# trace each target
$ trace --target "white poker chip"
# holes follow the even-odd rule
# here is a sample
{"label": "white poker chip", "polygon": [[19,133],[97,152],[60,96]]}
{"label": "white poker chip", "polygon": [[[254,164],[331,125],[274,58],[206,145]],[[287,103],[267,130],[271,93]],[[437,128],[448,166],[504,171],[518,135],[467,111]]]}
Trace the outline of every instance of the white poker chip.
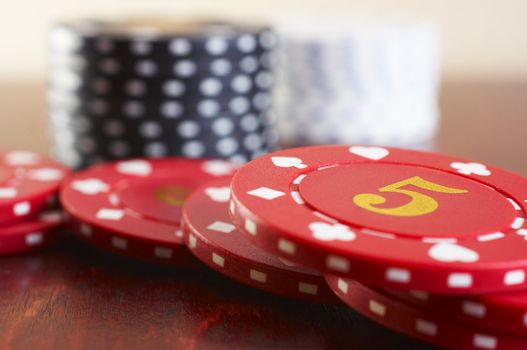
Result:
{"label": "white poker chip", "polygon": [[[269,88],[274,84],[276,113],[288,117],[279,119],[279,128],[286,144],[355,143],[413,146],[431,139],[437,130],[438,111],[439,51],[439,38],[437,29],[426,23],[413,23],[359,22],[338,16],[327,18],[317,16],[317,23],[324,23],[315,28],[311,17],[296,16],[288,19],[278,18],[274,23],[281,38],[280,63],[277,67],[276,82],[263,71],[256,76],[255,83],[260,89]],[[260,96],[255,102],[264,106],[266,101]],[[260,60],[263,65],[269,59],[265,54]]]}

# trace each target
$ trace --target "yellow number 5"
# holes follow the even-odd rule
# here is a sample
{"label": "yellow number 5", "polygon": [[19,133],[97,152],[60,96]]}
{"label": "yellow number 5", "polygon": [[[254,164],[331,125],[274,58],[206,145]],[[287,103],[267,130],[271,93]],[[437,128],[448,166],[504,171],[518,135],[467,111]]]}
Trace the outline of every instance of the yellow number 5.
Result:
{"label": "yellow number 5", "polygon": [[417,176],[377,189],[381,192],[401,193],[410,197],[411,201],[401,206],[390,208],[379,208],[374,206],[387,202],[384,197],[373,193],[364,193],[353,196],[353,201],[356,205],[362,208],[379,214],[395,216],[416,216],[428,214],[433,212],[437,209],[439,205],[437,201],[431,197],[414,191],[402,189],[401,187],[408,185],[412,185],[419,188],[440,193],[457,194],[469,192],[466,190],[453,188],[440,185],[427,181]]}

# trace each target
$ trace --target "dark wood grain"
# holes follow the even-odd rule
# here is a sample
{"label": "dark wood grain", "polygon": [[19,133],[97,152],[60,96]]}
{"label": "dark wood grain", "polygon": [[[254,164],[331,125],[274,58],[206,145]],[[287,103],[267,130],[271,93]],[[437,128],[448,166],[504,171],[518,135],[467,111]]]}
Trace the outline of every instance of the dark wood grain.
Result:
{"label": "dark wood grain", "polygon": [[[386,330],[341,305],[317,305],[268,295],[238,284],[202,267],[181,270],[136,262],[102,253],[70,238],[58,246],[36,254],[0,258],[0,348],[25,349],[106,349],[173,348],[196,349],[247,349],[258,348],[303,349],[428,349],[432,347]],[[527,84],[517,83],[446,83],[442,98],[443,123],[436,145],[439,150],[495,164],[526,175]],[[32,149],[44,147],[32,141],[26,136]],[[24,120],[15,125],[32,126],[32,121]],[[10,143],[22,142],[9,134]],[[29,96],[39,96],[34,91]]]}
{"label": "dark wood grain", "polygon": [[312,348],[389,349],[394,344],[404,345],[406,349],[423,349],[422,345],[385,331],[342,306],[311,304],[268,295],[233,282],[203,267],[181,270],[144,264],[108,255],[87,247],[71,239],[60,246],[35,255],[3,258],[1,262],[0,277],[3,286],[0,290],[0,347],[20,349],[39,348],[76,348],[83,349],[106,348],[127,349],[144,348],[184,348],[193,349],[240,348]]}

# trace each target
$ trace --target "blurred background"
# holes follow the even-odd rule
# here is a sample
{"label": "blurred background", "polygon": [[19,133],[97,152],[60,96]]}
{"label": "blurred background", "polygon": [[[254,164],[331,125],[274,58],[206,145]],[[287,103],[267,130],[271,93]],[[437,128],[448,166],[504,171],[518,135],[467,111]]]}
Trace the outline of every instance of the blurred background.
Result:
{"label": "blurred background", "polygon": [[[212,1],[153,0],[147,1],[124,0],[105,1],[99,0],[83,1],[47,0],[38,2],[23,0],[10,2],[5,1],[4,10],[0,15],[0,43],[3,53],[0,57],[0,90],[2,97],[0,124],[2,148],[23,148],[47,153],[49,143],[45,131],[45,93],[48,70],[48,31],[55,22],[65,19],[86,18],[119,18],[138,15],[147,16],[169,15],[231,18],[235,20],[266,22],[277,16],[281,18],[295,18],[300,14],[314,16],[330,16],[338,13],[340,18],[385,20],[398,19],[436,24],[440,33],[440,67],[441,95],[440,106],[442,117],[440,133],[448,133],[449,138],[440,138],[438,149],[468,157],[485,153],[487,160],[526,173],[526,167],[501,156],[508,150],[526,146],[523,132],[510,127],[519,118],[525,118],[527,95],[526,91],[527,71],[527,23],[523,18],[527,10],[527,2],[519,0],[494,1],[490,0],[431,0],[427,1],[409,0],[392,1],[382,0],[373,2],[346,0],[254,0],[250,1],[236,0]],[[470,128],[481,129],[487,123],[495,123],[494,127],[478,135],[477,141],[470,137]],[[507,144],[496,154],[492,145],[493,139],[498,139]],[[324,22],[312,23],[312,31],[324,27]],[[480,141],[487,138],[488,144]],[[481,147],[489,148],[482,152]]]}
{"label": "blurred background", "polygon": [[336,13],[348,15],[352,18],[397,18],[427,20],[439,24],[442,34],[442,58],[444,77],[456,79],[466,78],[515,79],[527,78],[527,37],[521,34],[527,32],[527,24],[524,20],[524,15],[527,11],[527,2],[520,0],[497,1],[493,0],[431,0],[427,1],[411,0],[388,1],[382,0],[372,2],[351,0],[253,0],[249,2],[242,0],[206,1],[160,0],[139,1],[135,0],[118,0],[108,1],[98,0],[86,1],[46,0],[37,2],[25,0],[5,2],[5,10],[1,15],[0,27],[2,34],[0,41],[4,54],[0,59],[0,73],[4,79],[36,80],[45,78],[46,68],[47,31],[55,21],[74,18],[124,17],[138,15],[213,16],[225,16],[237,19],[267,19],[277,15],[294,16],[299,13]]}

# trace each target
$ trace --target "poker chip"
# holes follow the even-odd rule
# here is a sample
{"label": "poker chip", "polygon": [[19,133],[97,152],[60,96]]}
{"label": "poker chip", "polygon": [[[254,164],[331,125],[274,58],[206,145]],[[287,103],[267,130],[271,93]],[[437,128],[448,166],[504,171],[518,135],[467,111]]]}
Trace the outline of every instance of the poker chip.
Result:
{"label": "poker chip", "polygon": [[26,221],[20,222],[10,226],[0,226],[0,255],[6,255],[10,254],[34,251],[45,247],[56,241],[61,235],[61,229],[64,223],[64,217],[62,211],[46,211],[39,214],[38,217],[29,219]]}
{"label": "poker chip", "polygon": [[[182,248],[180,231],[176,231],[176,235],[177,239],[172,242],[164,242],[160,244],[150,243],[146,243],[123,234],[84,222],[73,216],[69,216],[67,222],[68,232],[72,234],[80,240],[111,254],[145,262],[182,267],[195,266],[195,260],[192,255]],[[164,227],[167,232],[170,228]],[[156,224],[154,228],[159,228]]]}
{"label": "poker chip", "polygon": [[279,63],[277,68],[275,103],[281,137],[285,144],[295,146],[334,143],[378,144],[396,146],[418,146],[431,139],[437,130],[438,121],[439,51],[440,41],[437,28],[427,23],[411,22],[396,22],[355,21],[349,17],[301,16],[295,15],[275,19],[274,26],[281,39]]}
{"label": "poker chip", "polygon": [[421,308],[427,309],[431,312],[455,317],[477,326],[482,326],[501,331],[514,333],[524,335],[527,333],[527,294],[523,291],[504,293],[487,294],[479,296],[445,296],[419,291],[415,291],[405,292],[401,291],[387,290],[386,292],[406,302]]}
{"label": "poker chip", "polygon": [[348,146],[340,145],[297,148],[280,151],[259,158],[240,168],[232,180],[231,214],[235,223],[259,246],[288,260],[323,271],[394,289],[420,290],[445,294],[475,294],[526,289],[525,213],[527,204],[527,179],[485,164],[437,154],[372,146]]}
{"label": "poker chip", "polygon": [[181,218],[183,202],[192,190],[208,180],[233,174],[235,168],[234,164],[219,160],[196,160],[177,158],[168,158],[155,160],[137,159],[110,163],[94,166],[78,173],[70,178],[62,187],[60,195],[62,205],[70,217],[72,230],[80,237],[98,247],[132,257],[137,257],[169,263],[182,261],[187,255],[182,239]]}
{"label": "poker chip", "polygon": [[450,349],[465,350],[469,349],[480,350],[497,350],[504,349],[511,350],[527,348],[527,339],[507,333],[496,332],[483,328],[475,327],[466,323],[459,323],[455,319],[428,312],[405,303],[388,295],[381,290],[365,286],[353,280],[326,275],[327,282],[339,297],[349,306],[366,317],[394,331],[423,340],[434,345]]}
{"label": "poker chip", "polygon": [[219,272],[247,285],[273,293],[290,297],[320,302],[335,302],[335,297],[333,293],[327,286],[322,275],[316,271],[294,265],[263,251],[250,243],[236,227],[231,223],[229,213],[230,179],[223,179],[208,182],[202,187],[194,191],[192,195],[186,200],[183,211],[183,225],[184,239],[190,251],[204,263]]}
{"label": "poker chip", "polygon": [[49,203],[53,202],[53,198],[58,190],[61,181],[69,174],[69,170],[62,165],[33,152],[16,150],[0,153],[0,225],[7,225],[26,220],[37,215]]}
{"label": "poker chip", "polygon": [[139,157],[158,158],[169,156],[182,156],[188,158],[213,158],[245,162],[276,148],[278,134],[271,108],[272,102],[271,90],[274,80],[273,66],[267,57],[274,55],[274,40],[265,39],[274,35],[267,27],[209,23],[144,23],[132,22],[81,22],[58,25],[50,34],[50,80],[47,98],[54,154],[57,159],[77,169],[104,161]]}

